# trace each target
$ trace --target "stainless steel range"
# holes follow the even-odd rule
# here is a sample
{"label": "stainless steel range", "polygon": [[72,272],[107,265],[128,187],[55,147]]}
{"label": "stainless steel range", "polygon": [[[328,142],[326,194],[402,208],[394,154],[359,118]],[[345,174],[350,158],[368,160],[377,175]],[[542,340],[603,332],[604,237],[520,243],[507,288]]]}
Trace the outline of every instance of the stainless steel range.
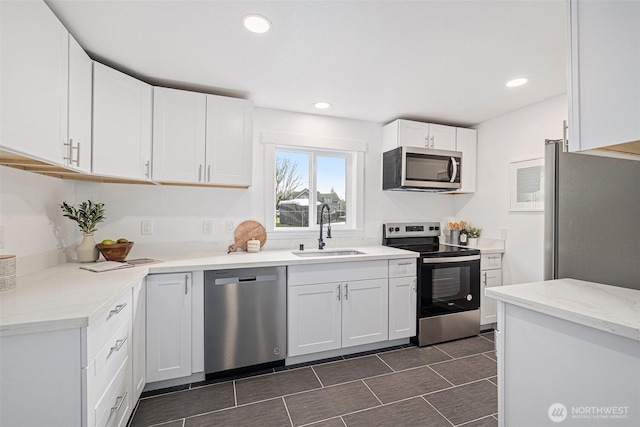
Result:
{"label": "stainless steel range", "polygon": [[413,222],[411,223],[388,223],[383,225],[383,245],[409,250],[421,253],[417,269],[418,283],[417,344],[421,346],[477,335],[480,329],[480,250],[439,244],[440,226],[439,222]]}

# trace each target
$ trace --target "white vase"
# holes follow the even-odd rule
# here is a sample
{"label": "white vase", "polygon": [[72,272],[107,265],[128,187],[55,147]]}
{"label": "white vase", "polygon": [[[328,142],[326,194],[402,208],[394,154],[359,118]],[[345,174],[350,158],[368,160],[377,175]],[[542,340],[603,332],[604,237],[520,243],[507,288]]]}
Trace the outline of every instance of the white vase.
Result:
{"label": "white vase", "polygon": [[478,242],[478,238],[473,238],[469,237],[468,240],[468,245],[471,246],[477,246]]}
{"label": "white vase", "polygon": [[96,246],[96,243],[93,237],[93,233],[87,233],[83,235],[83,239],[79,246],[76,249],[76,253],[78,261],[82,263],[94,262],[98,260],[99,256],[99,252]]}

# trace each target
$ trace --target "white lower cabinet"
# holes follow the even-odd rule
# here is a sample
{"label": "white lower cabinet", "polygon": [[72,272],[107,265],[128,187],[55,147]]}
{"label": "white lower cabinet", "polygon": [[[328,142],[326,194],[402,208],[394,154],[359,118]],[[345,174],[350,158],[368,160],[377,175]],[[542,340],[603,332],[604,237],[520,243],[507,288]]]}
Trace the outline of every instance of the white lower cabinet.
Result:
{"label": "white lower cabinet", "polygon": [[417,310],[417,263],[416,259],[401,259],[397,260],[389,260],[389,340],[412,337],[416,335]]}
{"label": "white lower cabinet", "polygon": [[147,276],[146,303],[146,383],[150,383],[184,377],[204,371],[204,272],[194,272],[163,274],[155,274]]}
{"label": "white lower cabinet", "polygon": [[133,381],[132,385],[133,395],[133,401],[136,402],[139,398],[146,384],[146,284],[146,279],[137,283],[133,288],[133,292],[132,339],[132,371]]}
{"label": "white lower cabinet", "polygon": [[497,322],[497,304],[496,300],[485,296],[485,289],[491,287],[502,286],[502,275],[501,262],[502,254],[481,254],[481,272],[480,281],[481,287],[480,298],[481,326],[491,325]]}
{"label": "white lower cabinet", "polygon": [[191,307],[192,303],[191,288],[192,277],[191,273],[178,273],[174,274],[166,274],[148,275],[147,281],[147,382],[152,382],[188,376],[192,374],[191,363]]}
{"label": "white lower cabinet", "polygon": [[365,261],[361,262],[291,266],[288,269],[288,356],[290,357],[388,340],[388,270],[387,261]]}

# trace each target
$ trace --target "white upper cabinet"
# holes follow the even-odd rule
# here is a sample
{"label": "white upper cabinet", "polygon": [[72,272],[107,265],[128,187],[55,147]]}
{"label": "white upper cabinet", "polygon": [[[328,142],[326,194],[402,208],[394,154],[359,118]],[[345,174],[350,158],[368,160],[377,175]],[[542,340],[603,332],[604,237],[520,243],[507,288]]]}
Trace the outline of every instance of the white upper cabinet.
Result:
{"label": "white upper cabinet", "polygon": [[0,1],[1,26],[1,44],[0,48],[1,60],[1,120],[2,125],[0,145],[25,155],[58,164],[64,164],[65,149],[63,145],[67,139],[68,56],[68,32],[44,2],[22,1]]}
{"label": "white upper cabinet", "polygon": [[436,124],[425,123],[399,119],[387,125],[383,128],[383,152],[391,150],[400,146],[407,146],[455,151],[456,141],[456,128],[454,127]]}
{"label": "white upper cabinet", "polygon": [[94,61],[93,112],[93,173],[121,178],[142,179],[149,179],[151,170],[152,100],[152,87],[141,81]]}
{"label": "white upper cabinet", "polygon": [[473,193],[476,191],[477,159],[477,132],[475,129],[461,128],[456,128],[456,151],[462,152],[461,183],[462,187],[458,190],[451,193]]}
{"label": "white upper cabinet", "polygon": [[253,108],[252,102],[245,100],[211,95],[207,95],[206,146],[206,177],[207,183],[222,185],[247,187],[251,185],[252,177]]}
{"label": "white upper cabinet", "polygon": [[92,61],[86,53],[73,37],[69,34],[69,76],[68,99],[68,140],[65,144],[65,164],[85,172],[91,172],[91,156],[92,148],[91,141],[92,119],[91,115],[92,101]]}
{"label": "white upper cabinet", "polygon": [[153,179],[162,182],[184,182],[188,183],[203,182],[205,163],[205,134],[206,112],[206,94],[158,87],[154,87],[153,132]]}
{"label": "white upper cabinet", "polygon": [[153,180],[160,182],[177,182],[242,187],[251,186],[252,138],[252,102],[244,100],[157,87],[154,90],[153,160]]}
{"label": "white upper cabinet", "polygon": [[[569,36],[570,40],[569,71],[569,151],[580,151],[608,147],[614,145],[636,141],[636,153],[640,155],[640,121],[640,2],[636,1],[570,0]],[[624,147],[618,147],[624,151]]]}

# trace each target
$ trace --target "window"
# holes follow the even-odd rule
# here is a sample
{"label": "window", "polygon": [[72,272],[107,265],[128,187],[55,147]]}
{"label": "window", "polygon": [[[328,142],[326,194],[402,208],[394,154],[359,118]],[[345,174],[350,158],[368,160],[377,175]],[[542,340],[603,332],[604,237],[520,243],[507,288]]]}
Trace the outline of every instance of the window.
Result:
{"label": "window", "polygon": [[272,182],[274,190],[272,194],[267,193],[267,230],[282,233],[306,232],[319,229],[321,207],[325,204],[329,207],[329,214],[324,210],[324,223],[330,217],[333,231],[352,230],[362,227],[362,200],[363,152],[364,144],[359,141],[345,140],[299,135],[294,138],[291,134],[263,133],[266,158],[266,182]]}
{"label": "window", "polygon": [[319,224],[322,206],[327,203],[332,225],[339,225],[346,226],[350,221],[347,190],[350,186],[348,170],[351,165],[352,153],[337,153],[318,150],[294,151],[289,148],[276,148],[275,184],[276,192],[275,208],[276,212],[275,227],[308,227],[312,224]]}

